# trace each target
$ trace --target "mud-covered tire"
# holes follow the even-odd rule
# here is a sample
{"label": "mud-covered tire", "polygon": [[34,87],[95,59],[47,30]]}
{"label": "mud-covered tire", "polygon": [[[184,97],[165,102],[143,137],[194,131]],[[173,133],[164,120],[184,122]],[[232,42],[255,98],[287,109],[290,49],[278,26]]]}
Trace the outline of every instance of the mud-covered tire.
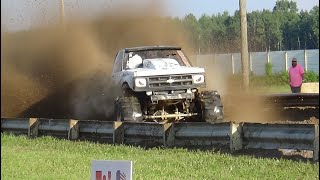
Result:
{"label": "mud-covered tire", "polygon": [[201,103],[202,101],[202,120],[205,122],[213,123],[220,122],[222,121],[224,117],[223,110],[223,105],[219,94],[214,91],[204,91],[200,93]]}
{"label": "mud-covered tire", "polygon": [[119,121],[125,121],[142,122],[143,120],[143,118],[140,103],[138,99],[134,96],[123,96],[125,97],[120,97],[116,100],[115,105],[115,110],[116,120]]}

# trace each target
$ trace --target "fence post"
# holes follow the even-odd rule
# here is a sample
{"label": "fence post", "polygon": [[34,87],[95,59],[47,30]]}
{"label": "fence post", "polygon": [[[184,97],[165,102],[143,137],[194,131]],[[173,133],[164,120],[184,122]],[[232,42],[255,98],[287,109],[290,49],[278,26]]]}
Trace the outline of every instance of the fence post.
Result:
{"label": "fence post", "polygon": [[230,148],[231,152],[233,152],[242,149],[243,147],[242,133],[243,129],[242,128],[242,124],[231,122],[230,123],[230,130],[229,134],[230,140]]}
{"label": "fence post", "polygon": [[232,52],[231,55],[231,62],[232,70],[232,74],[234,74],[234,60]]}
{"label": "fence post", "polygon": [[270,63],[270,51],[267,51],[267,63]]}
{"label": "fence post", "polygon": [[164,125],[164,146],[167,147],[173,147],[174,145],[174,123],[167,123],[165,124]]}
{"label": "fence post", "polygon": [[286,51],[284,55],[285,57],[285,69],[287,73],[288,70],[288,55]]}
{"label": "fence post", "polygon": [[249,63],[250,70],[250,73],[253,72],[252,61],[252,52],[250,52],[249,55],[249,61],[250,65]]}
{"label": "fence post", "polygon": [[34,138],[38,136],[39,123],[38,118],[30,118],[29,121],[28,136]]}
{"label": "fence post", "polygon": [[305,70],[307,73],[307,53],[305,48],[304,53],[304,62]]}
{"label": "fence post", "polygon": [[116,144],[122,144],[124,141],[124,132],[123,123],[121,122],[115,121],[114,124],[113,129],[114,127],[113,139],[113,143]]}
{"label": "fence post", "polygon": [[[199,67],[199,62],[198,55],[193,55],[195,56],[194,60],[195,59],[196,66]],[[191,63],[192,63],[192,62],[191,61]]]}
{"label": "fence post", "polygon": [[313,146],[313,159],[314,161],[318,161],[319,159],[319,125],[315,124],[317,125],[314,125],[314,134],[315,134]]}
{"label": "fence post", "polygon": [[74,140],[79,138],[79,127],[78,120],[76,120],[70,119],[69,122],[69,128],[68,135],[68,139]]}

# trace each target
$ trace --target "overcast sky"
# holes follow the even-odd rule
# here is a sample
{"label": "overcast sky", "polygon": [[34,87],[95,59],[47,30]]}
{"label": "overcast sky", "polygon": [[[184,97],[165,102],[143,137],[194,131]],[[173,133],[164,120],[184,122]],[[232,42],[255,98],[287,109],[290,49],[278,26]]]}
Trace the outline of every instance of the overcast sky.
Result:
{"label": "overcast sky", "polygon": [[[28,29],[40,22],[52,23],[58,20],[59,12],[59,8],[60,0],[1,0],[1,14],[2,26],[5,26],[9,30],[15,30]],[[235,11],[239,9],[239,0],[164,0],[162,1],[165,6],[166,11],[164,15],[175,17],[183,17],[189,13],[193,13],[198,18],[204,14],[210,15],[220,13],[227,11],[232,15]],[[65,8],[66,16],[76,16],[80,11],[82,15],[89,16],[93,16],[97,13],[118,7],[127,8],[133,8],[142,6],[152,0],[75,0],[65,0]],[[250,12],[256,10],[269,9],[270,11],[274,7],[276,0],[247,0],[247,11]],[[296,0],[299,10],[309,10],[314,6],[319,4],[318,0]]]}

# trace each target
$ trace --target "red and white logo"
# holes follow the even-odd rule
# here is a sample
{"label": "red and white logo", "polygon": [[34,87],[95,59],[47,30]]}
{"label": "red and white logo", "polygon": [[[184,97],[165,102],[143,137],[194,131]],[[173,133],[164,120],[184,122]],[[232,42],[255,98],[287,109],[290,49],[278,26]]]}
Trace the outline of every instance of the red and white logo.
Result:
{"label": "red and white logo", "polygon": [[120,161],[122,160],[117,161],[101,160],[93,160],[91,166],[91,179],[94,180],[132,180],[132,161]]}

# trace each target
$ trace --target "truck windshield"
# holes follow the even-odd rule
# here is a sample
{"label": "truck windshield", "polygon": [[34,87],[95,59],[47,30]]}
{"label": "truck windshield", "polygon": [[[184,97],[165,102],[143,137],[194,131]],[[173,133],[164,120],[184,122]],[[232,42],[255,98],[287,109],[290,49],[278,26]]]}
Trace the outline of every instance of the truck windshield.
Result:
{"label": "truck windshield", "polygon": [[[190,67],[191,65],[189,61],[182,51],[180,50],[148,50],[144,51],[138,51],[130,52],[126,53],[125,57],[124,66],[122,67],[127,67],[127,62],[129,58],[135,57],[135,59],[141,58],[142,63],[144,59],[148,59],[150,60],[158,58],[169,58],[174,59],[178,62],[180,66],[185,66]],[[137,65],[136,67],[138,67]]]}

